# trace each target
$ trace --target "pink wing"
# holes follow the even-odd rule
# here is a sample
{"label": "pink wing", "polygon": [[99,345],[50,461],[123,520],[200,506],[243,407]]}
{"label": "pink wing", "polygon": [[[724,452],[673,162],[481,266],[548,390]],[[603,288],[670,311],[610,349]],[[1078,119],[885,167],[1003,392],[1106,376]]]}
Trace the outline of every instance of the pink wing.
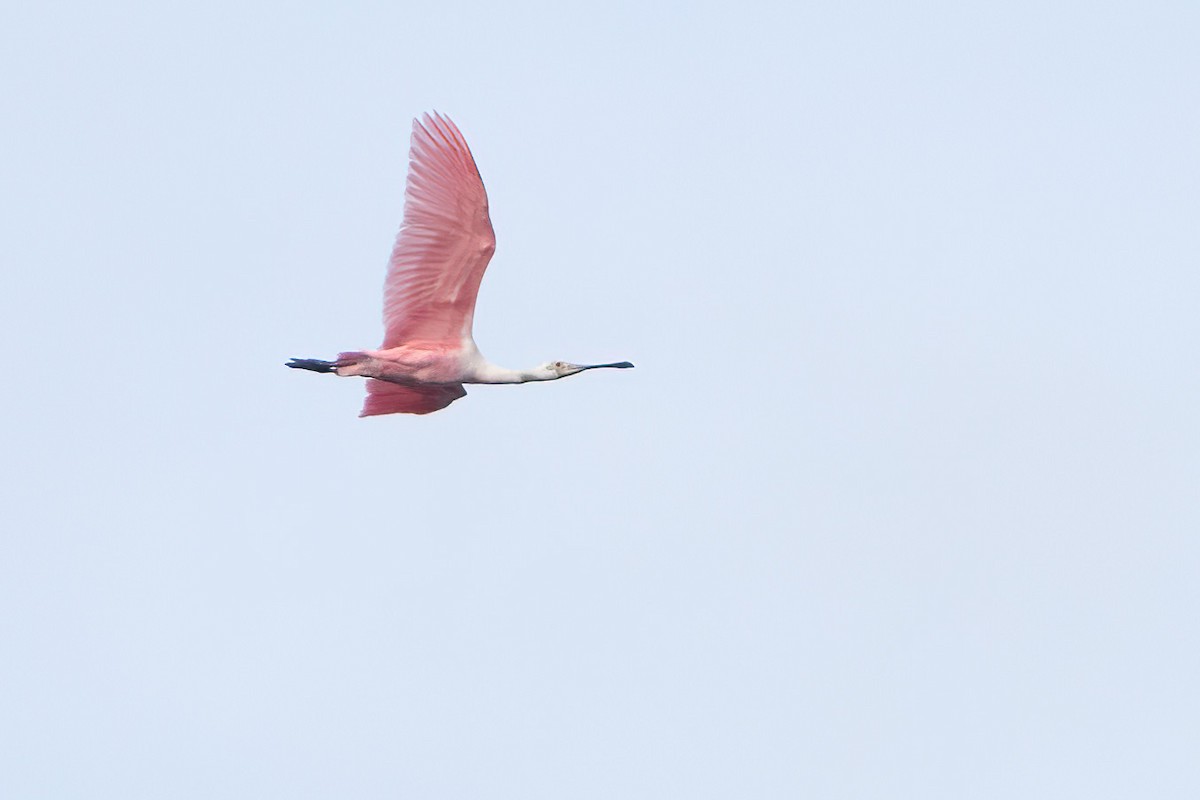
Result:
{"label": "pink wing", "polygon": [[446,384],[413,386],[401,385],[375,379],[367,379],[367,396],[360,417],[396,413],[426,414],[443,409],[455,400],[465,396],[466,392],[462,384]]}
{"label": "pink wing", "polygon": [[452,344],[456,347],[471,334],[474,308],[481,279],[496,245],[489,215],[486,193],[469,147],[453,122],[435,113],[413,123],[403,222],[390,261],[384,292],[384,338],[382,349],[419,342]]}

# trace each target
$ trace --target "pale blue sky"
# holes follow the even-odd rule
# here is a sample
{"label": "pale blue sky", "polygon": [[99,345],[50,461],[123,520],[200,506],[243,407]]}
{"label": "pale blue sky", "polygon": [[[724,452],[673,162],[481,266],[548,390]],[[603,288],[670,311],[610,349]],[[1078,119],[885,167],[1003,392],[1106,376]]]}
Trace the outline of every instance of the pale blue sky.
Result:
{"label": "pale blue sky", "polygon": [[[0,325],[6,345],[0,581],[0,793],[5,798],[1034,798],[1192,798],[1200,794],[1200,377],[1200,53],[1200,8],[1192,3],[603,3],[21,3],[0,25],[0,177],[5,199]],[[357,418],[362,384],[284,369],[284,360],[377,345],[383,266],[400,218],[410,119],[433,107],[454,117],[472,146],[490,194],[499,247],[481,291],[475,338],[499,365],[631,359],[639,368],[520,387],[484,387],[432,417]]]}

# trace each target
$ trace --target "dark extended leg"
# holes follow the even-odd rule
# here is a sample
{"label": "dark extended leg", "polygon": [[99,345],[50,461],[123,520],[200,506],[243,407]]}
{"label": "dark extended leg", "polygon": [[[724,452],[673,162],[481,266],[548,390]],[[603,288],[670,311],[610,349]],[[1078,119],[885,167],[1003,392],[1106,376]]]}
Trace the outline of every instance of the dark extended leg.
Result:
{"label": "dark extended leg", "polygon": [[308,370],[320,373],[327,373],[334,372],[336,368],[336,362],[313,359],[305,359],[293,358],[284,365],[288,367]]}

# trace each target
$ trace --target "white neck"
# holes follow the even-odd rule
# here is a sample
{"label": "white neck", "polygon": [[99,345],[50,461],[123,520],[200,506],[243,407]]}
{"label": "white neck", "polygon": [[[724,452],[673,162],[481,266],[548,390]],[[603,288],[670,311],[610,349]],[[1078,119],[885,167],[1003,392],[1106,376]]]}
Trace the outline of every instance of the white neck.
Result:
{"label": "white neck", "polygon": [[539,374],[531,370],[514,370],[501,367],[485,362],[473,366],[470,379],[464,380],[465,383],[494,384],[513,384],[541,380],[545,380]]}

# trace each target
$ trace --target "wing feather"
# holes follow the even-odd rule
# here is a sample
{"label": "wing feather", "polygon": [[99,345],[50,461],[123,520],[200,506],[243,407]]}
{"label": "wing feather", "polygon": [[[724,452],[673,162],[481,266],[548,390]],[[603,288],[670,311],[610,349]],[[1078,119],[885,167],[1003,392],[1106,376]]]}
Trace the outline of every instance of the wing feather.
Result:
{"label": "wing feather", "polygon": [[471,335],[474,308],[479,286],[496,244],[485,189],[467,142],[452,121],[436,113],[414,120],[403,222],[389,263],[384,292],[384,349],[414,342],[457,344]]}
{"label": "wing feather", "polygon": [[460,384],[434,384],[414,386],[396,384],[372,378],[367,380],[367,395],[360,417],[397,413],[427,414],[444,408],[454,401],[466,395],[465,388]]}

